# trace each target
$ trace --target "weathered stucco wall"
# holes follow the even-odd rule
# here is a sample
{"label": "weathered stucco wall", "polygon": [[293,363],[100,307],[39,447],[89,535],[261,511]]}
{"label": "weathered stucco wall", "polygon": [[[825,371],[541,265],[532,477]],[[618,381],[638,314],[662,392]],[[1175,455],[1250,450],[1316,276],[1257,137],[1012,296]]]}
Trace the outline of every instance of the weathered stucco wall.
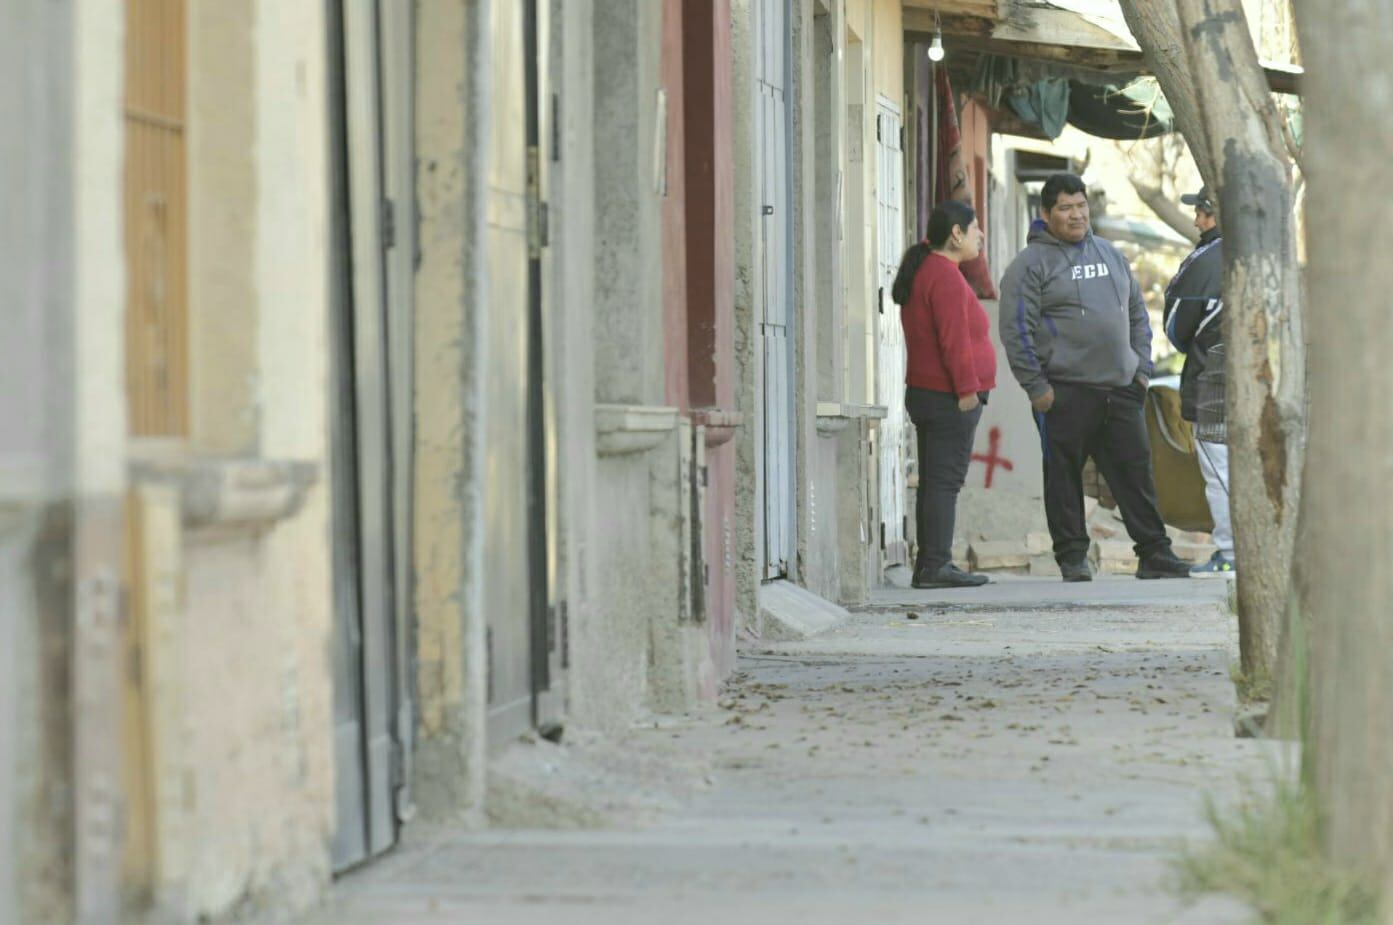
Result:
{"label": "weathered stucco wall", "polygon": [[[663,5],[641,0],[595,4],[590,27],[593,44],[594,121],[590,139],[594,153],[594,287],[595,401],[600,404],[660,406],[666,403],[664,342],[662,185],[664,124],[659,122]],[[648,706],[650,653],[653,645],[653,622],[675,614],[666,563],[676,557],[676,544],[653,518],[653,492],[661,490],[651,474],[662,449],[599,458],[594,469],[594,600],[582,620],[572,621],[571,717],[579,725],[609,729],[622,727]],[[568,195],[567,208],[583,207],[578,188]]]}
{"label": "weathered stucco wall", "polygon": [[[595,197],[597,158],[601,156],[595,137],[596,100],[594,94],[594,0],[551,0],[551,76],[562,103],[557,128],[564,152],[559,162],[551,164],[550,183],[552,242],[550,290],[546,305],[549,315],[547,367],[555,382],[560,469],[558,530],[560,572],[573,658],[577,653],[577,634],[607,617],[608,603],[602,596],[600,567],[606,543],[598,529],[597,514],[603,507],[593,488],[597,483],[595,408],[598,393],[594,294],[598,272]],[[572,705],[574,682],[582,668],[575,662],[566,683]],[[602,710],[603,688],[591,688],[596,698],[593,709]],[[585,687],[582,683],[580,699],[584,711]]]}
{"label": "weathered stucco wall", "polygon": [[[125,274],[123,232],[123,12],[119,6],[74,5],[71,38],[77,77],[72,130],[73,225],[76,232],[72,353],[66,357],[72,404],[69,456],[55,467],[73,511],[70,542],[71,607],[74,647],[66,653],[72,667],[72,783],[76,915],[83,917],[110,908],[118,887],[117,834],[101,824],[121,807],[110,781],[119,770],[119,743],[112,731],[119,723],[119,667],[97,655],[103,646],[115,647],[123,548],[121,517],[126,477],[126,417],[124,379]],[[60,541],[55,534],[54,560],[61,562]],[[47,654],[57,660],[60,648]]]}
{"label": "weathered stucco wall", "polygon": [[100,645],[114,629],[114,612],[95,608],[97,582],[111,590],[120,567],[119,511],[124,481],[125,425],[122,340],[124,293],[121,236],[121,129],[122,19],[119,7],[53,4],[9,10],[0,48],[10,69],[0,92],[0,114],[25,130],[0,141],[0,196],[12,209],[0,239],[0,311],[11,334],[0,351],[5,399],[0,399],[0,643],[0,767],[0,922],[66,921],[76,913],[80,870],[85,910],[115,904],[115,831],[95,827],[96,813],[118,811],[110,776],[116,769],[114,666],[91,658],[73,658],[78,608],[90,622],[83,638]]}
{"label": "weathered stucco wall", "polygon": [[257,451],[259,435],[256,370],[259,308],[256,285],[257,170],[258,112],[256,95],[246,91],[257,83],[256,0],[230,0],[216,4],[196,3],[188,5],[187,166],[189,213],[189,304],[197,308],[190,313],[190,361],[189,366],[191,443],[202,454],[248,454]]}
{"label": "weathered stucco wall", "polygon": [[70,915],[71,859],[71,770],[66,653],[71,621],[70,585],[59,570],[39,566],[64,563],[70,538],[65,485],[72,464],[72,364],[76,251],[71,145],[77,93],[72,10],[59,5],[23,5],[10,12],[0,43],[7,79],[0,86],[0,110],[8,124],[26,127],[0,140],[0,200],[11,204],[11,215],[0,227],[0,314],[11,334],[0,343],[0,924],[63,920]]}
{"label": "weathered stucco wall", "polygon": [[[224,356],[225,388],[243,387],[239,393],[195,404],[195,433],[207,436],[202,450],[259,450],[262,459],[301,463],[316,476],[302,503],[283,519],[193,527],[178,492],[153,484],[142,496],[140,562],[150,580],[139,592],[151,603],[144,616],[159,622],[143,655],[150,743],[151,878],[156,909],[178,920],[260,910],[294,910],[314,902],[330,879],[328,847],[334,824],[332,682],[329,644],[333,622],[328,511],[328,202],[324,8],[256,0],[234,33],[224,66],[201,72],[189,133],[197,138],[225,107],[252,125],[232,152],[208,152],[208,169],[195,171],[190,223],[208,243],[224,241],[232,258],[224,268],[198,261],[191,291],[209,296],[191,303],[191,314],[208,322],[204,334],[252,317],[258,319]],[[191,48],[216,42],[228,22],[212,15],[191,19]],[[235,199],[232,217],[209,215]],[[209,472],[223,472],[223,462],[199,463]]]}
{"label": "weathered stucco wall", "polygon": [[486,317],[482,286],[484,132],[487,125],[487,46],[478,3],[445,2],[417,4],[417,168],[421,258],[416,277],[416,392],[415,557],[419,710],[421,721],[414,786],[418,803],[427,816],[481,813],[484,789],[485,716],[484,611],[482,602],[483,416],[480,350]]}
{"label": "weathered stucco wall", "polygon": [[640,0],[610,0],[596,5],[591,25],[594,47],[595,151],[596,270],[595,274],[596,386],[598,402],[660,405],[664,402],[663,287],[661,203],[658,191],[662,137],[658,132],[657,92],[660,86],[662,4]]}
{"label": "weathered stucco wall", "polygon": [[758,383],[761,368],[755,319],[757,221],[755,203],[758,176],[754,150],[754,94],[755,38],[751,0],[731,0],[732,128],[734,159],[734,396],[735,410],[743,415],[744,425],[734,438],[735,502],[733,553],[737,631],[754,627],[759,617],[758,597],[760,557],[757,547],[762,522],[759,469],[758,434],[763,421]]}

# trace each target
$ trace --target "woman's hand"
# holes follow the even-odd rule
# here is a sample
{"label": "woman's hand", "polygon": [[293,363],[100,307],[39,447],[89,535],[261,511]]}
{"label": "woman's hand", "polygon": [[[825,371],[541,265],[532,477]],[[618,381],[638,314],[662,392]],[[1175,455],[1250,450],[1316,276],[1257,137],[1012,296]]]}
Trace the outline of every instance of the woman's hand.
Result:
{"label": "woman's hand", "polygon": [[960,411],[965,412],[969,412],[975,409],[981,404],[977,394],[971,394],[959,399],[958,404]]}

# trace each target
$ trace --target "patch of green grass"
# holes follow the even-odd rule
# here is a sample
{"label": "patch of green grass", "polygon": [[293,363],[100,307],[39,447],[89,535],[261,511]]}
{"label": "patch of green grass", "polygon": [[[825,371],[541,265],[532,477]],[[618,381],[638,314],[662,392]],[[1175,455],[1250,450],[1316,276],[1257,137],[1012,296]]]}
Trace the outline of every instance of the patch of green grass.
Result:
{"label": "patch of green grass", "polygon": [[1229,675],[1232,682],[1235,686],[1237,695],[1242,704],[1266,703],[1272,700],[1274,689],[1273,679],[1269,676],[1251,678],[1244,673],[1240,663],[1235,662],[1230,665]]}
{"label": "patch of green grass", "polygon": [[1233,895],[1254,909],[1261,925],[1378,925],[1380,904],[1377,893],[1344,871],[1336,869],[1322,856],[1318,812],[1310,793],[1294,781],[1279,781],[1273,788],[1248,787],[1243,802],[1230,810],[1220,811],[1211,800],[1206,813],[1217,837],[1213,843],[1188,851],[1176,864],[1180,893],[1191,900],[1213,892]]}

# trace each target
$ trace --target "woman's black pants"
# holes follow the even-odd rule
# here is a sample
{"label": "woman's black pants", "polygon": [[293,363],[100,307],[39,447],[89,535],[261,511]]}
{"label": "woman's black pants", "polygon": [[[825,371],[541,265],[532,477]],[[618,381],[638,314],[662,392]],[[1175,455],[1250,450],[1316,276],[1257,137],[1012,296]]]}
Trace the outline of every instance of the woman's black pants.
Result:
{"label": "woman's black pants", "polygon": [[906,390],[906,408],[916,428],[919,470],[916,498],[916,518],[918,551],[914,572],[934,572],[951,560],[957,498],[968,472],[976,429],[983,411],[983,404],[969,412],[959,410],[957,395],[910,387]]}

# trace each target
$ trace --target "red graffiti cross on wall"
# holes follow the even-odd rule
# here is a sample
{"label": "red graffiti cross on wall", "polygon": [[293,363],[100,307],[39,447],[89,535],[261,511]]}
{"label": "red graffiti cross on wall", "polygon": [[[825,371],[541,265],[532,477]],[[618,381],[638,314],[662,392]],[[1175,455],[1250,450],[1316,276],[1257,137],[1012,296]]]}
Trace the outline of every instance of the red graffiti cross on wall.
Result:
{"label": "red graffiti cross on wall", "polygon": [[987,454],[973,454],[970,459],[974,462],[983,462],[986,466],[985,483],[984,487],[988,489],[992,488],[995,470],[999,467],[1008,472],[1014,471],[1014,464],[1009,460],[999,455],[1001,438],[1001,429],[995,426],[989,430],[989,444]]}

